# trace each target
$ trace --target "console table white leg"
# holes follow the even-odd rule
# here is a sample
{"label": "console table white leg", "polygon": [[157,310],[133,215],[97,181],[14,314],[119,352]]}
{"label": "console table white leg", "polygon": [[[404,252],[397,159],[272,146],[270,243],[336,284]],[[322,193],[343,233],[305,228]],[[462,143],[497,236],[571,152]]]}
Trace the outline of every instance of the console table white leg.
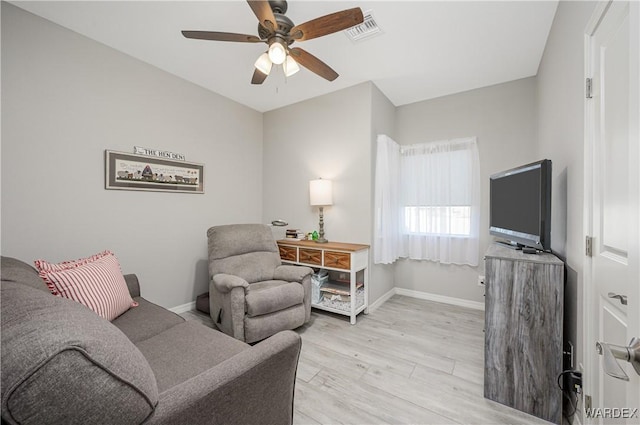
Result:
{"label": "console table white leg", "polygon": [[356,296],[356,273],[350,273],[350,322],[353,326],[356,322],[356,313],[355,315],[357,301]]}
{"label": "console table white leg", "polygon": [[365,305],[364,314],[369,314],[369,299],[368,301],[369,295],[369,267],[367,267],[364,271],[364,299]]}

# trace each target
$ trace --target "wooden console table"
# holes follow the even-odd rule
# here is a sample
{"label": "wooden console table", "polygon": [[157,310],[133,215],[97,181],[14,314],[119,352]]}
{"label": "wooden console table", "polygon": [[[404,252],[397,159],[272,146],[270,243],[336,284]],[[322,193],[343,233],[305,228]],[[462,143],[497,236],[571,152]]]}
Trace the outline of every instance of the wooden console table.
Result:
{"label": "wooden console table", "polygon": [[285,239],[277,241],[281,258],[284,263],[308,266],[314,268],[321,268],[336,272],[331,274],[348,279],[349,294],[349,302],[334,302],[322,299],[317,302],[312,302],[312,307],[335,313],[350,316],[350,324],[355,324],[357,315],[362,312],[367,313],[368,305],[368,285],[369,281],[368,270],[369,245],[334,242],[320,244],[313,241],[294,241]]}

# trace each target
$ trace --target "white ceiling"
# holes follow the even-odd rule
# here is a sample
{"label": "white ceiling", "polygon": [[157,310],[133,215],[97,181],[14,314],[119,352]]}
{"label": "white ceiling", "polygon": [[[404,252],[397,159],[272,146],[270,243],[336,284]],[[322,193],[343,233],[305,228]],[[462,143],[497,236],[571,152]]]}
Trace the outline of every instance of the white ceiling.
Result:
{"label": "white ceiling", "polygon": [[285,79],[281,69],[275,67],[262,86],[250,85],[254,62],[267,46],[261,43],[234,43],[185,39],[180,30],[209,30],[257,35],[257,20],[245,0],[225,1],[11,1],[15,5],[196,84],[262,112],[278,108],[367,81],[372,81],[397,106],[536,75],[558,1],[320,1],[290,0],[287,16],[298,24],[332,12],[358,6],[364,11],[371,9],[383,35],[354,43],[342,32],[296,44],[325,62],[341,75],[331,83],[303,68],[298,74]]}

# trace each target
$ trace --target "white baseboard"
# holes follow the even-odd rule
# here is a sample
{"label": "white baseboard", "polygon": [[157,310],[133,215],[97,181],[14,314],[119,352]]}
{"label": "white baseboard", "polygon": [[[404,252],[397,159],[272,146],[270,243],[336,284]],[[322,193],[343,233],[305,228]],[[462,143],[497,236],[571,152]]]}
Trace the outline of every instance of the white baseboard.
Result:
{"label": "white baseboard", "polygon": [[458,306],[484,311],[485,307],[484,303],[440,295],[424,292],[395,287],[395,292],[396,294],[410,297],[420,299],[443,303]]}
{"label": "white baseboard", "polygon": [[369,305],[368,309],[368,313],[371,313],[377,309],[394,295],[396,294],[396,288],[393,288],[387,292],[377,299],[376,301]]}
{"label": "white baseboard", "polygon": [[177,314],[181,314],[195,309],[196,302],[192,300],[192,302],[187,303],[177,306],[167,309]]}
{"label": "white baseboard", "polygon": [[[381,306],[395,294],[431,301],[458,306],[484,311],[484,304],[482,303],[468,300],[445,296],[418,291],[395,287],[390,290],[377,299],[376,301],[369,305],[368,310],[369,313],[373,312]],[[181,314],[195,309],[196,301],[190,302],[170,308],[168,309],[177,314]]]}

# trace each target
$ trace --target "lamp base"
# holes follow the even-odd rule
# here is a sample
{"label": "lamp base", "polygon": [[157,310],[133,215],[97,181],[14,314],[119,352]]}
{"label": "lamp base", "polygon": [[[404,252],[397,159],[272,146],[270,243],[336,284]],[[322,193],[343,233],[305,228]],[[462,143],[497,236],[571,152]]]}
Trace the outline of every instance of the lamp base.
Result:
{"label": "lamp base", "polygon": [[324,227],[323,210],[323,206],[319,206],[319,232],[318,239],[314,242],[319,243],[327,243],[328,241],[324,236]]}

